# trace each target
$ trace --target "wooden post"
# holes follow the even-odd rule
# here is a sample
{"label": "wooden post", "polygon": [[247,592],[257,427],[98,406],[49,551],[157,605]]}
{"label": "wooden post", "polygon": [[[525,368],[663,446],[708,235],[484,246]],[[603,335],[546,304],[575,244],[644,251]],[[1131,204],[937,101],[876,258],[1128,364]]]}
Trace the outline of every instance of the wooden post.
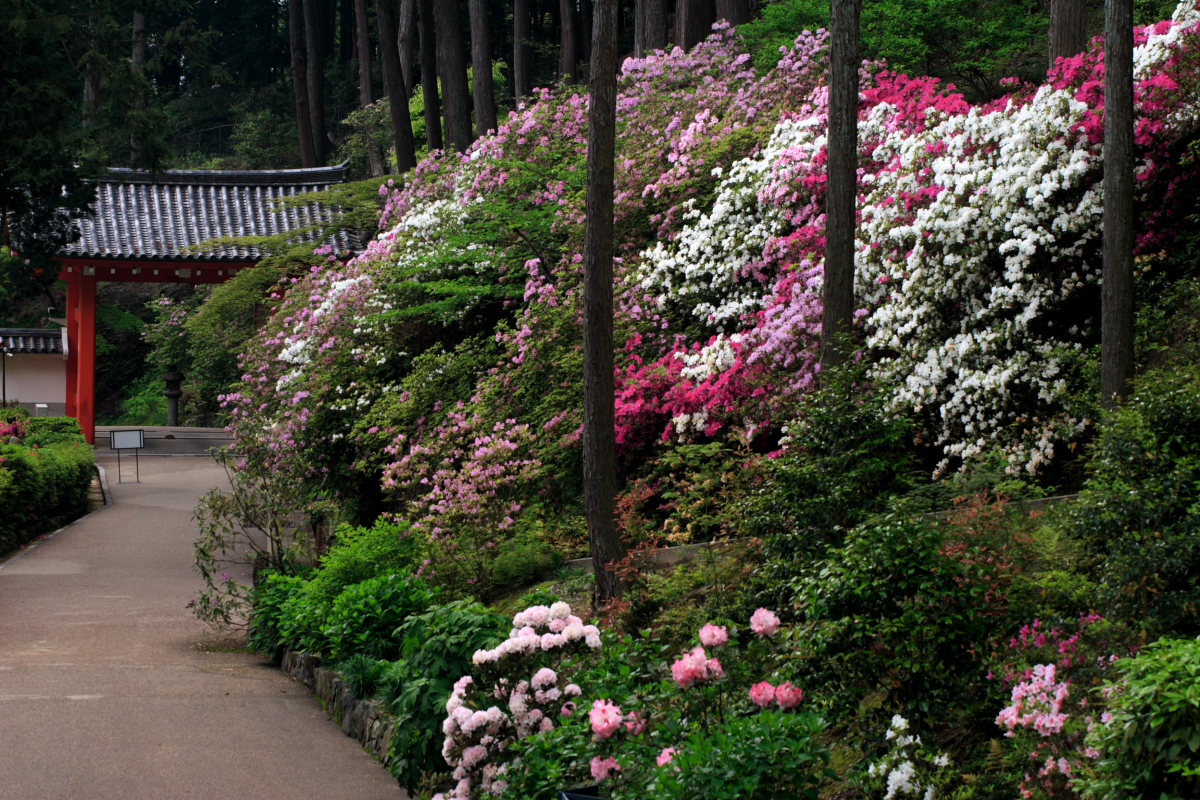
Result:
{"label": "wooden post", "polygon": [[95,413],[94,404],[95,382],[95,348],[96,276],[84,274],[88,267],[77,267],[68,277],[67,319],[68,324],[67,397],[67,414],[76,418],[87,441],[94,444],[95,436]]}

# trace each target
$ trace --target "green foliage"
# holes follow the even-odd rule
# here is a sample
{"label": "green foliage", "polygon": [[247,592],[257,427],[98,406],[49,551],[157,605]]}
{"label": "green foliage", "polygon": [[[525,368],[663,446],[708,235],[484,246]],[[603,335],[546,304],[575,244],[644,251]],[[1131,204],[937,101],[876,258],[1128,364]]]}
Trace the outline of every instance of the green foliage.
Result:
{"label": "green foliage", "polygon": [[1111,720],[1093,727],[1086,737],[1088,745],[1099,750],[1100,756],[1077,787],[1087,800],[1184,800],[1200,796],[1200,640],[1164,639],[1149,645],[1134,658],[1115,663],[1123,678],[1109,687]]}
{"label": "green foliage", "polygon": [[534,535],[526,533],[504,541],[498,545],[495,557],[491,564],[492,580],[496,586],[509,587],[527,585],[540,576],[553,570],[562,563],[562,554],[552,548],[548,543]]}
{"label": "green foliage", "polygon": [[257,650],[270,654],[289,643],[283,632],[285,606],[290,599],[302,593],[307,585],[305,580],[302,576],[270,572],[260,578],[250,594],[253,609],[250,619],[248,643]]}
{"label": "green foliage", "polygon": [[44,447],[55,444],[87,444],[77,419],[70,417],[33,417],[27,421],[25,430],[24,443],[27,447]]}
{"label": "green foliage", "polygon": [[336,670],[339,676],[350,693],[359,698],[371,698],[377,690],[381,681],[391,666],[391,661],[377,659],[365,654],[356,654],[345,659],[338,664]]}
{"label": "green foliage", "polygon": [[[1039,2],[981,4],[970,0],[890,0],[886,2],[865,4],[862,10],[861,32],[863,56],[886,61],[891,69],[909,74],[936,76],[960,86],[972,100],[989,99],[1001,95],[1000,78],[1014,75],[1028,79],[1041,79],[1046,69],[1046,34],[1048,21]],[[759,19],[738,27],[739,33],[746,39],[758,69],[766,71],[778,61],[781,47],[789,47],[799,31],[827,28],[830,15],[828,0],[775,0],[764,8]]]}
{"label": "green foliage", "polygon": [[491,648],[500,642],[510,626],[510,621],[473,602],[455,601],[409,616],[398,627],[394,634],[402,643],[402,658],[381,680],[383,689],[381,696],[396,717],[388,763],[389,769],[406,788],[415,788],[423,773],[441,762],[441,723],[445,716],[446,702],[457,679],[471,672],[471,657],[477,650]]}
{"label": "green foliage", "polygon": [[555,729],[515,741],[510,750],[517,757],[506,773],[508,785],[501,797],[511,800],[557,800],[559,790],[583,786],[594,782],[586,768],[596,749],[587,714],[580,711],[571,716],[557,720]]}
{"label": "green foliage", "polygon": [[365,654],[377,658],[395,658],[399,653],[400,642],[395,631],[410,615],[425,611],[436,598],[436,593],[419,578],[392,573],[379,576],[348,586],[332,600],[322,631],[328,646],[323,654],[335,663],[355,654]]}
{"label": "green foliage", "polygon": [[864,383],[862,367],[856,365],[822,377],[822,387],[801,402],[794,419],[784,430],[791,443],[781,456],[767,462],[766,480],[746,497],[748,532],[765,538],[768,554],[784,561],[768,571],[772,583],[786,580],[787,565],[803,554],[819,554],[827,544],[836,542],[842,530],[865,520],[872,512],[882,510],[889,496],[898,493],[917,482],[916,466],[911,447],[912,429],[910,421],[888,408],[885,393]]}
{"label": "green foliage", "polygon": [[[44,447],[7,444],[0,444],[0,554],[5,554],[86,510],[88,489],[94,473],[93,450],[86,443],[72,442],[69,436],[64,435],[61,441]],[[37,435],[55,437],[51,421],[49,430],[44,429]]]}
{"label": "green foliage", "polygon": [[330,612],[331,602],[314,592],[312,581],[302,580],[290,588],[280,587],[283,595],[280,605],[278,628],[280,644],[296,651],[314,654],[325,654],[328,649],[328,642],[324,632]]}
{"label": "green foliage", "polygon": [[312,578],[313,592],[317,595],[331,601],[347,587],[384,574],[413,572],[418,565],[422,554],[422,542],[410,534],[406,523],[380,518],[370,527],[343,525],[338,527],[333,543],[321,559],[320,568]]}
{"label": "green foliage", "polygon": [[711,730],[695,730],[677,746],[678,753],[668,765],[655,771],[647,790],[651,797],[683,800],[700,797],[710,800],[781,800],[793,798],[817,800],[820,786],[830,775],[827,769],[831,754],[819,741],[825,727],[819,717],[812,713],[766,710],[747,716],[734,718]]}
{"label": "green foliage", "polygon": [[1135,623],[1151,634],[1169,630],[1194,630],[1200,627],[1200,480],[1200,368],[1188,364],[1177,368],[1152,371],[1141,378],[1125,404],[1105,418],[1091,456],[1091,476],[1078,502],[1071,507],[1068,520],[1074,532],[1083,542],[1092,573],[1101,584],[1102,599],[1112,613]]}
{"label": "green foliage", "polygon": [[843,546],[831,549],[827,557],[804,564],[792,586],[797,607],[802,609],[803,621],[797,635],[804,684],[823,687],[823,694],[842,713],[849,713],[868,693],[883,692],[885,708],[924,723],[969,706],[970,696],[963,692],[963,676],[976,670],[969,652],[987,636],[990,583],[987,565],[942,555],[947,533],[928,520],[886,517],[850,530]]}
{"label": "green foliage", "polygon": [[149,373],[139,378],[130,385],[126,395],[121,403],[121,411],[118,416],[110,420],[109,424],[121,426],[130,425],[165,425],[167,420],[167,400],[163,394],[164,382],[157,373]]}

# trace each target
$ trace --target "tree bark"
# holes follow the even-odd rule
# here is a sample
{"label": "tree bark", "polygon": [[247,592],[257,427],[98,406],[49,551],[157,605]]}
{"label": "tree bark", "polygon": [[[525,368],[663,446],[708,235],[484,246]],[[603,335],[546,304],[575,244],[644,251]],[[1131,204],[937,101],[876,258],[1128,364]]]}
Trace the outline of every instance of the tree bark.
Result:
{"label": "tree bark", "polygon": [[1049,50],[1049,64],[1052,68],[1058,58],[1073,56],[1084,51],[1087,46],[1086,24],[1087,20],[1087,0],[1050,0]]}
{"label": "tree bark", "polygon": [[574,0],[559,0],[560,32],[560,56],[558,68],[559,77],[564,83],[576,74],[578,59],[575,5]]}
{"label": "tree bark", "polygon": [[322,30],[319,23],[319,0],[302,0],[304,12],[304,29],[306,60],[306,78],[308,93],[310,124],[315,158],[317,164],[324,164],[328,142],[325,129],[324,78],[324,59],[322,53]]}
{"label": "tree bark", "polygon": [[[367,6],[367,0],[354,0],[355,34],[359,84],[359,100],[363,108],[369,107],[374,101],[372,82],[371,57],[371,44]],[[367,151],[370,173],[373,178],[385,174],[383,155],[373,141],[373,129],[368,127],[367,134],[368,138]],[[381,34],[380,41],[382,46],[385,40]]]}
{"label": "tree bark", "polygon": [[530,94],[531,88],[531,79],[529,57],[530,17],[530,0],[515,0],[513,23],[513,66],[512,71],[514,100],[519,103],[522,99]]}
{"label": "tree bark", "polygon": [[716,0],[716,19],[724,19],[734,26],[738,26],[751,20],[751,5],[750,0]]}
{"label": "tree bark", "polygon": [[857,154],[858,52],[861,0],[832,0],[830,29],[831,33],[830,91],[828,123],[828,164],[827,219],[823,299],[821,366],[825,372],[845,362],[852,328]]}
{"label": "tree bark", "polygon": [[668,33],[666,0],[640,0],[643,4],[643,20],[644,26],[643,45],[646,52],[667,48],[668,41]]}
{"label": "tree bark", "polygon": [[307,70],[303,16],[304,12],[304,0],[289,0],[288,15],[291,67],[294,91],[296,119],[302,167],[314,167],[318,165],[311,124],[311,116],[307,85]]}
{"label": "tree bark", "polygon": [[404,88],[403,76],[397,43],[398,26],[395,14],[395,0],[377,0],[376,10],[379,29],[385,88],[388,94],[398,173],[404,173],[416,166],[414,137],[409,112],[408,96]]}
{"label": "tree bark", "polygon": [[459,152],[464,152],[473,140],[470,113],[470,93],[468,87],[465,51],[462,36],[462,29],[457,1],[441,0],[434,4],[435,11],[434,15],[436,42],[437,71],[441,81],[443,97],[443,112],[446,136],[449,145]]}
{"label": "tree bark", "polygon": [[416,17],[416,0],[401,0],[398,24],[398,48],[406,95],[410,97],[415,89]]}
{"label": "tree bark", "polygon": [[442,134],[440,100],[437,76],[437,53],[433,6],[433,0],[418,0],[421,68],[421,77],[427,145],[432,151],[445,148]]}
{"label": "tree bark", "polygon": [[1105,118],[1103,198],[1103,220],[1101,401],[1111,408],[1127,395],[1134,370],[1133,330],[1134,286],[1133,276],[1134,150],[1132,0],[1105,0]]}
{"label": "tree bark", "polygon": [[594,605],[599,609],[621,594],[620,580],[608,566],[624,558],[627,553],[616,529],[614,514],[616,488],[613,333],[613,255],[615,120],[617,53],[617,0],[598,0],[594,13],[590,94],[587,195],[586,200],[584,298],[584,409],[583,444],[584,491],[588,522],[589,540],[595,575]]}
{"label": "tree bark", "polygon": [[144,86],[144,79],[146,40],[146,18],[143,10],[135,10],[132,15],[131,42],[131,57],[130,64],[133,80],[135,124],[131,126],[130,139],[130,167],[135,169],[144,167],[144,149],[142,139],[142,127],[144,123],[141,117],[146,105]]}
{"label": "tree bark", "polygon": [[710,32],[716,17],[714,0],[678,0],[676,11],[676,42],[686,50],[703,40]]}
{"label": "tree bark", "polygon": [[476,128],[481,135],[497,128],[497,117],[492,78],[492,50],[486,0],[469,0],[473,82],[472,86]]}

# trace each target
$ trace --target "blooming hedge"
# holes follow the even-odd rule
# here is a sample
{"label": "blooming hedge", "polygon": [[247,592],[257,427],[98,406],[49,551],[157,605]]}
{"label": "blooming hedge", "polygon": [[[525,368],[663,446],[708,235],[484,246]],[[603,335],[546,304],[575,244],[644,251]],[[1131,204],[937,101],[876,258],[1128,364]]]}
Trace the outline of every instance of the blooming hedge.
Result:
{"label": "blooming hedge", "polygon": [[[275,315],[243,355],[243,383],[224,399],[246,468],[290,477],[319,497],[354,496],[372,485],[443,554],[489,551],[499,538],[576,503],[581,394],[579,389],[587,96],[542,90],[465,154],[433,153],[398,184],[383,186],[380,231],[363,254],[347,263],[331,261],[280,287]],[[951,87],[865,63],[861,72],[857,324],[862,351],[896,411],[914,414],[944,471],[1002,450],[1012,469],[1038,470],[1088,422],[1072,397],[1085,387],[1076,371],[1079,354],[1095,344],[1098,303],[1102,91],[1101,45],[1095,41],[1087,53],[1059,61],[1042,86],[1019,85],[998,101],[973,106]],[[805,32],[771,72],[757,78],[732,29],[720,28],[693,51],[658,52],[624,64],[618,99],[616,431],[626,473],[665,446],[724,438],[766,452],[786,445],[782,427],[792,401],[810,390],[817,375],[825,220],[826,34]],[[1172,235],[1174,198],[1195,176],[1194,162],[1178,157],[1197,132],[1189,94],[1196,86],[1198,10],[1186,1],[1172,20],[1136,32],[1139,249],[1149,253]],[[482,566],[444,572],[444,580],[467,587],[486,580]],[[444,541],[448,530],[474,530],[469,544]]]}

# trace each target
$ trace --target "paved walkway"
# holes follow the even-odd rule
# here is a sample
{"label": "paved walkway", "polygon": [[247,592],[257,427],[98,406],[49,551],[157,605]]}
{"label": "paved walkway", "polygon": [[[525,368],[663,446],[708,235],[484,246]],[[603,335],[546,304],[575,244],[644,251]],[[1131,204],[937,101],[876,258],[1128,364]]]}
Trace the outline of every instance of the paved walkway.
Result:
{"label": "paved walkway", "polygon": [[191,457],[143,458],[140,464],[141,484],[118,484],[112,455],[97,447],[100,462],[108,468],[114,502],[0,566],[0,798],[18,800],[171,800],[178,798],[257,800],[403,798],[393,778],[329,720],[309,693],[262,659],[210,634],[185,607],[200,582],[192,569],[191,543],[195,536],[191,512],[199,496],[225,479],[210,459]]}

